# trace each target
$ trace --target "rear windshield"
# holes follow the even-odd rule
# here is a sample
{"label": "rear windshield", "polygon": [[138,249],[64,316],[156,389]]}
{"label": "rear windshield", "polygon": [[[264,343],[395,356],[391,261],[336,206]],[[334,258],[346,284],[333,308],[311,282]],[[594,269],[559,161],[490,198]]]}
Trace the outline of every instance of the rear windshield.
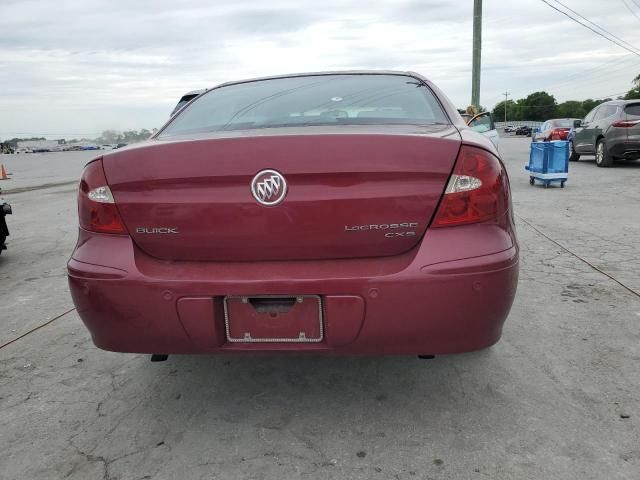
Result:
{"label": "rear windshield", "polygon": [[553,122],[555,127],[562,128],[572,128],[573,126],[574,120],[572,119],[558,119],[560,120],[556,120]]}
{"label": "rear windshield", "polygon": [[636,116],[640,117],[640,103],[636,103],[638,104],[630,104],[625,107],[625,113],[629,116]]}
{"label": "rear windshield", "polygon": [[159,137],[192,133],[278,127],[321,125],[394,124],[440,124],[449,122],[436,98],[429,88],[413,77],[398,75],[324,75],[264,80],[231,85],[211,90],[197,99],[164,128]]}

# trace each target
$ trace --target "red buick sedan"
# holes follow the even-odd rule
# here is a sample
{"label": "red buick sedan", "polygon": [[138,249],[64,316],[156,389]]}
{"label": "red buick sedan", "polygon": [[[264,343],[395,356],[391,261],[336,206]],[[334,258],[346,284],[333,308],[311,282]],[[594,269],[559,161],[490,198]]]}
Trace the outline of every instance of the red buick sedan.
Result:
{"label": "red buick sedan", "polygon": [[243,351],[303,351],[339,354],[443,354],[483,349],[497,342],[517,289],[518,251],[507,173],[492,142],[466,125],[448,98],[428,80],[412,72],[352,72],[300,74],[226,83],[197,96],[147,142],[105,154],[86,165],[79,187],[79,239],[67,267],[74,304],[98,347],[111,351],[150,353],[163,360],[167,354]]}

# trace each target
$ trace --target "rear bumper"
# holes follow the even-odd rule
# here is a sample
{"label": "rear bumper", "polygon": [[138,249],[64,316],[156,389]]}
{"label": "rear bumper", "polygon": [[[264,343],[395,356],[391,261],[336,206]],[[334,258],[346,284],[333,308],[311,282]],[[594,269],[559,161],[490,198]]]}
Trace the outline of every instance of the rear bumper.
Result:
{"label": "rear bumper", "polygon": [[[142,253],[128,236],[102,235],[81,231],[78,244],[68,264],[69,285],[74,302],[96,345],[104,350],[145,353],[212,353],[230,351],[308,351],[341,354],[440,354],[470,351],[488,347],[499,339],[515,295],[518,275],[518,247],[513,231],[494,225],[473,225],[462,227],[429,230],[418,247],[404,255],[374,259],[280,262],[224,263],[159,261]],[[226,341],[222,302],[226,295],[321,295],[324,311],[324,341],[317,343],[231,343]]]}
{"label": "rear bumper", "polygon": [[612,142],[608,142],[607,145],[610,154],[615,157],[622,158],[626,158],[630,160],[640,158],[640,139],[636,140],[618,141]]}

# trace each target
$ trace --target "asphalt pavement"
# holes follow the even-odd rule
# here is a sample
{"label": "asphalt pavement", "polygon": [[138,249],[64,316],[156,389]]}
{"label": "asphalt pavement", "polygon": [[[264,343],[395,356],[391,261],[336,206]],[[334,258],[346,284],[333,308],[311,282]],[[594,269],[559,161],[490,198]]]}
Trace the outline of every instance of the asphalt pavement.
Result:
{"label": "asphalt pavement", "polygon": [[525,168],[529,139],[509,137],[501,139],[501,148],[511,180],[521,251],[519,290],[501,342],[486,351],[422,360],[413,357],[205,356],[173,356],[165,363],[149,363],[149,356],[103,352],[95,347],[73,308],[66,284],[65,265],[76,241],[76,183],[83,164],[91,157],[84,151],[12,159],[13,180],[0,182],[12,207],[9,248],[0,257],[0,479],[280,479],[295,478],[350,479],[549,479],[638,480],[640,471],[640,161],[609,169],[598,169],[591,157],[572,164],[566,188],[530,186]]}
{"label": "asphalt pavement", "polygon": [[63,186],[76,183],[86,163],[104,152],[98,151],[77,151],[73,152],[48,152],[28,154],[0,154],[0,164],[4,165],[11,179],[4,181],[0,181],[0,187],[5,193],[18,192],[55,186]]}

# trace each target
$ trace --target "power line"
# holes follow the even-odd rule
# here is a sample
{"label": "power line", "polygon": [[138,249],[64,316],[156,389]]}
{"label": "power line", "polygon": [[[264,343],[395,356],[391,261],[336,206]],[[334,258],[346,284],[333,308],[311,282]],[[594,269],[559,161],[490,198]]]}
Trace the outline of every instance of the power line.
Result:
{"label": "power line", "polygon": [[621,0],[624,4],[627,9],[639,20],[640,20],[640,16],[627,4],[626,0]]}
{"label": "power line", "polygon": [[[545,90],[561,91],[569,87],[573,87],[577,84],[585,84],[585,82],[594,83],[600,83],[599,81],[593,82],[603,77],[610,76],[612,72],[618,71],[622,69],[628,69],[633,67],[638,64],[629,65],[626,63],[630,60],[637,62],[637,58],[634,59],[630,54],[625,54],[620,58],[615,58],[595,67],[593,67],[578,73],[573,73],[566,77],[559,78],[557,82],[549,83],[542,83],[539,88]],[[513,97],[527,93],[523,90],[518,90],[515,94],[511,93]]]}
{"label": "power line", "polygon": [[[594,33],[623,48],[628,51],[640,57],[639,49],[629,44],[633,48],[630,48],[617,41],[613,38],[611,38],[589,26],[583,23],[568,13],[558,8],[550,3],[546,0],[540,0],[544,3],[555,10],[582,26],[590,30]],[[565,6],[561,3],[556,0],[557,3],[563,6]],[[620,40],[624,43],[628,43],[622,40]],[[613,37],[618,38],[610,34]],[[603,28],[602,30],[606,32]]]}
{"label": "power line", "polygon": [[637,8],[640,8],[640,4],[635,0],[630,0],[637,6],[639,7]]}
{"label": "power line", "polygon": [[628,93],[625,91],[626,92],[622,92],[611,94],[605,95],[603,96],[597,97],[593,100],[596,100],[608,98],[614,98],[621,95]]}
{"label": "power line", "polygon": [[572,9],[563,3],[559,0],[553,0],[567,10],[571,12],[590,24],[606,34],[607,35],[619,41],[636,50],[640,50],[638,48],[605,29],[598,24],[590,20],[578,12]]}
{"label": "power line", "polygon": [[604,80],[610,81],[613,73],[637,67],[639,66],[637,64],[629,65],[622,64],[624,65],[619,65],[614,68],[608,68],[605,70],[597,72],[593,72],[583,78],[574,78],[570,80],[549,84],[544,88],[564,89],[578,85],[592,84],[599,83]]}
{"label": "power line", "polygon": [[[626,47],[597,31],[573,17],[569,14],[555,7],[545,0],[541,0],[546,4],[557,11],[561,13],[597,34],[618,45],[630,52],[621,58],[610,60],[601,65],[591,68],[580,73],[570,75],[563,79],[559,79],[559,82],[545,85],[545,88],[557,88],[561,86],[578,82],[584,83],[586,81],[590,81],[594,78],[599,78],[610,73],[627,67],[624,66],[613,69],[609,68],[614,65],[626,62],[631,59],[627,57],[632,53],[637,56],[640,56],[637,51],[632,50],[639,50],[634,46],[606,30],[558,0],[553,0],[555,2],[597,28],[628,46]],[[640,7],[638,0],[631,0],[637,5]],[[595,74],[591,79],[583,77],[591,76]]]}
{"label": "power line", "polygon": [[563,78],[558,79],[559,81],[552,83],[544,83],[541,88],[550,89],[556,89],[574,85],[577,83],[591,82],[595,79],[602,77],[603,75],[607,76],[616,71],[630,68],[630,66],[625,63],[629,60],[638,61],[634,59],[626,54],[624,58],[618,58],[593,68],[591,68],[579,73],[575,73]]}
{"label": "power line", "polygon": [[[616,58],[603,63],[599,65],[578,73],[575,73],[565,78],[556,84],[562,83],[587,76],[591,75],[595,73],[603,73],[599,70],[606,70],[606,74],[610,71],[611,67],[617,64],[623,64],[627,61],[633,58],[628,57],[631,54],[624,54],[624,56],[620,58]],[[629,67],[626,65],[621,65],[625,68]]]}

